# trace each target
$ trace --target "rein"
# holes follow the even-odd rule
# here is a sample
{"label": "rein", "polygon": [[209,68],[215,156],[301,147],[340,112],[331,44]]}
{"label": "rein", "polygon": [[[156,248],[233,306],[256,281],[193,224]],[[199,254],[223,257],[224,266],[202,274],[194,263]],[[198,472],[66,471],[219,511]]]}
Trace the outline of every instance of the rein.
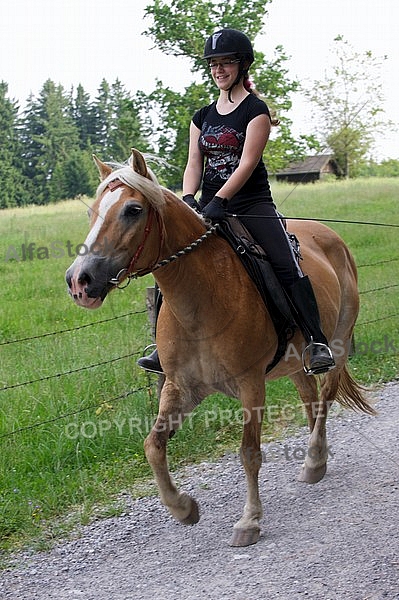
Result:
{"label": "rein", "polygon": [[212,234],[217,230],[217,226],[211,226],[205,233],[190,244],[170,256],[170,257],[159,262],[152,268],[152,272],[153,271],[169,264],[180,257],[184,255],[188,254],[194,250],[200,245]]}
{"label": "rein", "polygon": [[[182,256],[188,254],[194,250],[206,240],[211,235],[217,230],[217,226],[211,226],[204,234],[182,249],[173,254],[169,257],[153,264],[153,265],[147,268],[139,270],[135,272],[130,271],[130,264],[128,268],[121,269],[115,277],[109,280],[110,283],[119,289],[123,289],[127,287],[132,279],[136,279],[165,266]],[[127,281],[124,285],[120,285],[120,279],[123,275],[127,275]]]}

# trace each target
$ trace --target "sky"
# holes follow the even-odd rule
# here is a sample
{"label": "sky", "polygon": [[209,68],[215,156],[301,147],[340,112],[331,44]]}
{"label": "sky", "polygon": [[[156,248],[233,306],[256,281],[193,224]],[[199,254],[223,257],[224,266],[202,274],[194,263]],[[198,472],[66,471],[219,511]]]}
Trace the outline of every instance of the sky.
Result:
{"label": "sky", "polygon": [[[9,84],[9,97],[23,105],[30,94],[37,96],[47,78],[69,90],[81,83],[93,99],[103,78],[112,83],[118,78],[132,94],[139,90],[152,92],[157,78],[176,91],[181,91],[194,80],[188,59],[163,56],[143,33],[150,23],[144,16],[144,9],[152,0],[0,0],[2,7],[0,25],[0,79]],[[290,76],[307,84],[324,76],[326,65],[331,63],[331,50],[335,36],[342,35],[359,52],[370,50],[377,56],[388,55],[382,70],[383,92],[386,99],[384,106],[387,118],[399,124],[399,45],[397,31],[399,19],[399,2],[394,0],[285,0],[275,0],[269,5],[264,30],[254,41],[255,48],[271,57],[275,47],[281,44],[290,58],[286,65]],[[297,93],[293,98],[293,108],[289,114],[295,135],[312,133],[308,115],[309,104]],[[377,137],[378,158],[399,158],[399,131]]]}

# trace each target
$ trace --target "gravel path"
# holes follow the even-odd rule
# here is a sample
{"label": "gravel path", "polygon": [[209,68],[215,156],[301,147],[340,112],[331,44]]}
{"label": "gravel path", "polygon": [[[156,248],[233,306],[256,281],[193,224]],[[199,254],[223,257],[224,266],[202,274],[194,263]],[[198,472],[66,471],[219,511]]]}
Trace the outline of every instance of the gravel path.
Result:
{"label": "gravel path", "polygon": [[239,518],[243,506],[245,487],[243,474],[238,458],[231,454],[215,464],[208,463],[186,468],[176,477],[181,487],[194,494],[200,505],[201,519],[197,526],[183,527],[173,520],[155,497],[128,502],[125,515],[100,521],[83,528],[79,539],[61,543],[48,553],[17,555],[14,566],[1,574],[0,595],[1,600],[268,600],[295,600],[305,598],[315,600],[399,600],[399,594],[399,382],[385,385],[376,395],[379,417],[370,417],[345,410],[329,420],[328,431],[331,454],[327,475],[318,485],[310,486],[296,482],[302,451],[307,442],[306,430],[300,430],[298,436],[264,446],[266,461],[261,470],[261,493],[264,506],[263,534],[258,544],[245,548],[233,548],[227,545],[233,524]]}

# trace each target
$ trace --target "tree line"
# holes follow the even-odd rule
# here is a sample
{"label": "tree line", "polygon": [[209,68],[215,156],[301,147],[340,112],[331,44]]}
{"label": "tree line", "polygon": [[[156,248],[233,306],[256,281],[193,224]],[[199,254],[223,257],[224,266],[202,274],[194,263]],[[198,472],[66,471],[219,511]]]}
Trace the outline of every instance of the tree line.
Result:
{"label": "tree line", "polygon": [[[172,90],[157,79],[150,95],[138,90],[133,96],[117,78],[112,84],[103,79],[93,99],[81,84],[69,92],[49,78],[43,85],[37,97],[30,95],[22,112],[16,100],[9,98],[7,82],[0,82],[0,180],[2,188],[0,208],[30,204],[45,204],[82,195],[93,196],[98,183],[98,175],[92,159],[94,153],[105,161],[122,162],[129,158],[131,146],[165,160],[168,167],[155,169],[161,182],[172,189],[179,189],[187,156],[189,126],[192,116],[197,109],[213,100],[216,90],[202,56],[204,41],[215,28],[230,27],[243,30],[253,41],[262,30],[269,0],[231,0],[215,4],[214,0],[157,0],[145,8],[146,16],[152,19],[152,24],[145,33],[162,52],[176,57],[183,56],[190,59],[192,73],[202,75],[201,83],[190,83],[182,93]],[[386,161],[381,166],[368,158],[373,142],[372,133],[383,128],[382,96],[376,83],[380,61],[370,53],[358,54],[339,35],[335,41],[337,66],[331,75],[307,89],[301,88],[300,82],[290,78],[287,66],[288,58],[282,46],[277,46],[270,58],[257,51],[250,75],[257,89],[281,121],[265,151],[264,159],[271,175],[292,161],[327,149],[332,150],[344,176],[368,175],[398,175],[399,161]],[[292,105],[291,94],[302,91],[315,108],[321,111],[321,119],[312,133],[295,137],[292,133],[292,123],[287,115]],[[360,101],[356,94],[360,86],[361,93]]]}
{"label": "tree line", "polygon": [[0,82],[0,179],[2,187],[0,207],[20,206],[31,203],[44,204],[81,195],[93,195],[98,184],[98,174],[92,159],[93,154],[98,153],[110,160],[123,161],[129,156],[132,140],[144,151],[148,151],[150,146],[133,99],[118,79],[110,85],[105,79],[100,84],[97,95],[93,100],[80,84],[75,91],[66,92],[62,85],[57,85],[49,79],[44,83],[38,97],[30,96],[23,111],[19,111],[18,103],[8,97],[8,84]]}

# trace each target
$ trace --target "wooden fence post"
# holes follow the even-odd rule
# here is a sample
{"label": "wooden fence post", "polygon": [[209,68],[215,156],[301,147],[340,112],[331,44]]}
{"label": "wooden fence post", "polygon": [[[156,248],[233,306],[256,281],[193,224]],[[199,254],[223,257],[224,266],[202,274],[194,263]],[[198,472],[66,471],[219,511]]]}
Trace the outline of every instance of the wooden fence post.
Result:
{"label": "wooden fence post", "polygon": [[155,304],[156,299],[155,286],[146,288],[146,304],[148,316],[151,327],[152,338],[155,340],[156,315]]}

